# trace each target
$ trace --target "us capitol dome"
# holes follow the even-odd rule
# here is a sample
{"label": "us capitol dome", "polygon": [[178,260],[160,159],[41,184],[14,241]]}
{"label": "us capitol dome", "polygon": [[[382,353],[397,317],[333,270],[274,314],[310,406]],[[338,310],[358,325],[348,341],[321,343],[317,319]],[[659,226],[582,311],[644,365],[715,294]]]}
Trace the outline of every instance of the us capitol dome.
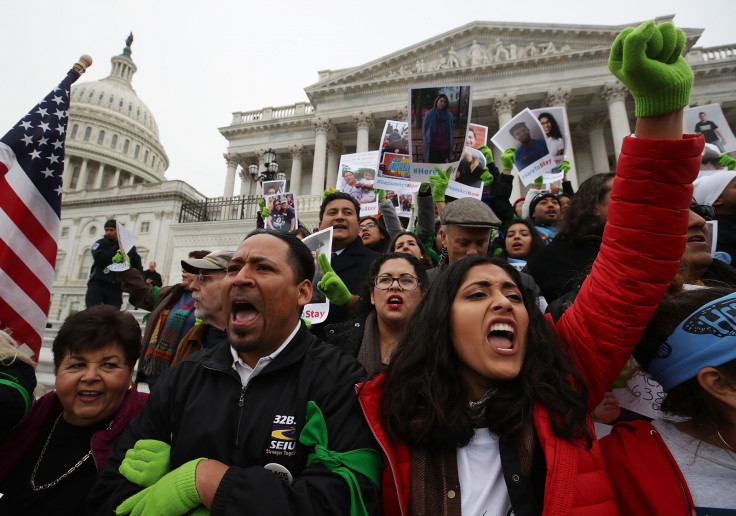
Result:
{"label": "us capitol dome", "polygon": [[145,183],[158,183],[166,180],[164,174],[169,165],[169,160],[159,138],[158,126],[150,110],[139,98],[132,86],[132,76],[138,70],[131,57],[131,45],[134,37],[130,34],[122,54],[111,58],[112,68],[110,75],[99,81],[76,84],[71,87],[71,101],[66,148],[64,190],[68,192],[87,190],[94,190]]}

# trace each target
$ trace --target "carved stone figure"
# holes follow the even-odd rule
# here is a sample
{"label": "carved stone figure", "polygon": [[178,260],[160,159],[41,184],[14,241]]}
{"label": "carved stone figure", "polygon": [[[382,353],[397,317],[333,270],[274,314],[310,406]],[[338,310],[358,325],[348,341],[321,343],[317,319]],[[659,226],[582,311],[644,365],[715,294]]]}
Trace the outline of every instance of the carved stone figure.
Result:
{"label": "carved stone figure", "polygon": [[544,50],[542,53],[543,56],[552,54],[556,53],[556,48],[553,42],[549,41],[545,46]]}
{"label": "carved stone figure", "polygon": [[534,57],[538,56],[540,52],[539,48],[535,46],[533,42],[530,42],[525,48],[527,57]]}
{"label": "carved stone figure", "polygon": [[448,52],[447,62],[449,68],[456,68],[460,67],[460,64],[457,53],[454,48],[454,46],[451,46],[449,51]]}
{"label": "carved stone figure", "polygon": [[513,43],[512,42],[509,46],[509,55],[510,55],[509,59],[512,60],[516,60],[517,58],[517,45]]}
{"label": "carved stone figure", "polygon": [[469,62],[471,66],[476,66],[482,64],[484,59],[484,53],[481,46],[476,42],[478,41],[474,40],[469,50],[467,55]]}
{"label": "carved stone figure", "polygon": [[421,58],[416,61],[415,68],[415,72],[418,73],[424,73],[425,69],[424,59],[422,58]]}

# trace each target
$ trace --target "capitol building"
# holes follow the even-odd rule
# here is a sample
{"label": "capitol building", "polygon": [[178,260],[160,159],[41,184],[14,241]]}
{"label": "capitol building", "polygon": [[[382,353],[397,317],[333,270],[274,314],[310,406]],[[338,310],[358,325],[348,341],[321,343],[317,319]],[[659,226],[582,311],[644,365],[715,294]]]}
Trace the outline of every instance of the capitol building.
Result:
{"label": "capitol building", "polygon": [[[66,148],[60,236],[49,320],[59,320],[84,307],[84,297],[91,261],[90,246],[104,234],[104,221],[114,217],[140,237],[136,244],[144,265],[154,259],[166,285],[180,281],[180,261],[192,249],[234,249],[255,225],[260,186],[255,179],[265,168],[264,153],[271,148],[287,181],[287,190],[297,193],[299,219],[309,228],[316,226],[322,191],[336,183],[340,155],[376,149],[386,120],[407,121],[409,86],[473,83],[471,122],[488,126],[490,136],[522,109],[564,105],[567,111],[569,142],[565,154],[574,169],[568,177],[575,186],[593,174],[614,170],[623,137],[631,133],[635,123],[634,102],[626,88],[611,75],[606,64],[612,42],[623,28],[640,24],[639,20],[623,26],[473,22],[375,60],[344,69],[318,71],[318,81],[304,88],[309,101],[233,113],[230,125],[219,128],[225,148],[222,170],[206,171],[222,183],[223,197],[209,199],[183,181],[165,179],[169,159],[160,141],[156,119],[132,87],[136,70],[129,36],[122,54],[112,57],[111,75],[101,80],[73,85]],[[697,44],[703,29],[683,28],[686,36],[685,55],[695,74],[690,106],[719,104],[730,126],[736,128],[736,44],[704,49]],[[524,188],[517,184],[513,196],[523,196]],[[672,15],[655,21],[672,21]]]}

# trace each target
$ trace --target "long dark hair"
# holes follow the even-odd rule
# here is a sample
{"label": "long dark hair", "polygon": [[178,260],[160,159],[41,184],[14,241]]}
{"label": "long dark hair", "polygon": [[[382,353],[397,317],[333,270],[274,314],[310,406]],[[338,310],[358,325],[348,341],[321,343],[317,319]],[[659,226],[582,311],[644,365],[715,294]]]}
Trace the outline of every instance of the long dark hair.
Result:
{"label": "long dark hair", "polygon": [[[679,324],[700,307],[733,292],[733,288],[719,287],[684,291],[664,298],[648,325],[634,352],[634,357],[644,369],[648,369],[650,363],[662,343],[672,334]],[[697,423],[720,422],[722,418],[715,408],[711,397],[700,385],[696,376],[670,389],[661,405],[663,411],[692,420]],[[736,380],[736,359],[716,367],[720,371]]]}
{"label": "long dark hair", "polygon": [[545,243],[538,231],[532,222],[526,219],[516,219],[511,222],[504,235],[504,241],[503,250],[501,254],[507,260],[509,257],[506,247],[506,235],[511,227],[518,224],[523,225],[528,229],[532,237],[530,251],[525,259],[528,260],[541,249],[545,247]]}
{"label": "long dark hair", "polygon": [[425,269],[432,269],[435,265],[434,261],[424,245],[415,234],[410,231],[403,231],[392,238],[388,248],[387,252],[393,253],[396,252],[396,243],[399,238],[403,236],[409,236],[413,238],[420,250],[422,258],[420,262]]}
{"label": "long dark hair", "polygon": [[550,137],[557,138],[562,138],[563,136],[558,124],[555,118],[549,112],[543,112],[538,115],[538,121],[543,117],[545,117],[549,120],[551,125],[550,130]]}
{"label": "long dark hair", "polygon": [[572,244],[576,244],[591,239],[601,240],[605,223],[596,213],[596,207],[612,189],[605,183],[616,176],[612,172],[595,174],[583,182],[573,197],[571,203],[566,210],[560,226],[560,230],[555,238],[560,239]]}
{"label": "long dark hair", "polygon": [[494,433],[520,446],[519,439],[528,429],[533,428],[532,409],[534,403],[540,403],[549,413],[553,433],[558,437],[570,440],[583,439],[587,447],[592,444],[592,436],[587,425],[587,389],[568,352],[536,305],[535,296],[523,286],[519,273],[505,261],[490,257],[473,256],[459,260],[434,280],[432,287],[407,327],[388,368],[385,387],[381,400],[382,416],[391,436],[413,447],[428,448],[456,448],[466,445],[470,440],[478,423],[477,414],[468,406],[469,396],[468,388],[461,374],[462,363],[452,343],[449,312],[458,290],[471,268],[486,264],[496,265],[505,271],[520,289],[529,318],[526,353],[520,373],[516,378],[500,383],[498,392],[487,401],[481,422]]}

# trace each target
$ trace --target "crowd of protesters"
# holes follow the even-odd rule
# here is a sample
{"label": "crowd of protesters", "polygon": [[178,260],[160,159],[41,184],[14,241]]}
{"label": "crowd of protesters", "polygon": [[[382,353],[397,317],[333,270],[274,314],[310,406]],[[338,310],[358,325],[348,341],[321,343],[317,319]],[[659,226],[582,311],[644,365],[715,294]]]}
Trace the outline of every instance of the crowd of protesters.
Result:
{"label": "crowd of protesters", "polygon": [[[451,170],[443,166],[415,195],[416,225],[405,230],[385,192],[373,189],[381,209],[379,216],[360,217],[361,204],[349,192],[324,192],[317,229],[332,228],[332,256],[312,252],[301,240],[310,233],[300,226],[287,231],[256,229],[233,251],[193,251],[182,264],[182,282],[165,288],[145,280],[139,266],[117,274],[133,305],[151,311],[143,332],[131,316],[108,305],[90,306],[66,320],[53,344],[57,389],[33,402],[32,364],[17,355],[10,336],[0,334],[0,393],[6,419],[0,427],[0,514],[384,514],[514,514],[519,515],[736,514],[736,271],[730,263],[736,248],[736,160],[715,150],[717,166],[700,172],[707,155],[702,135],[682,135],[683,109],[687,106],[694,76],[682,55],[686,36],[672,25],[647,22],[619,34],[610,52],[609,69],[629,89],[636,103],[636,132],[624,140],[615,173],[594,174],[573,193],[565,179],[561,193],[532,188],[524,199],[510,203],[514,148],[504,151],[500,172],[484,145],[483,199],[445,197]],[[619,407],[611,388],[632,378],[632,370],[645,372],[658,389],[661,405],[656,417]],[[425,153],[443,155],[447,97],[435,103],[436,119],[425,131]],[[311,325],[301,318],[316,289],[330,305],[325,321]],[[710,220],[718,220],[717,249],[713,250]],[[147,382],[150,396],[135,389],[138,382]]]}

